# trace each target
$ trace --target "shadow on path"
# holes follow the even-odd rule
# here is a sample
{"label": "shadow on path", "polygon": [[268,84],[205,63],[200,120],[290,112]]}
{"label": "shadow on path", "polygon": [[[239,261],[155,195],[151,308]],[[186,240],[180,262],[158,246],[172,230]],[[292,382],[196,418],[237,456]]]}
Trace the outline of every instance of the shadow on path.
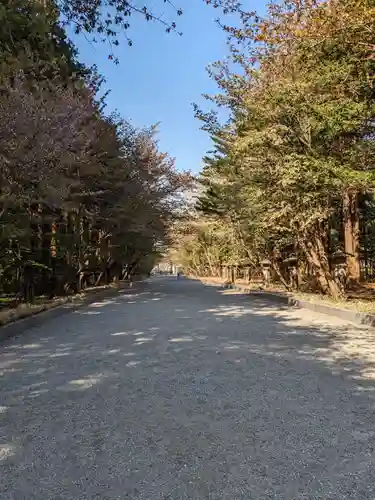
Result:
{"label": "shadow on path", "polygon": [[375,498],[373,455],[375,398],[375,352],[372,328],[354,326],[322,315],[273,305],[262,299],[202,285],[196,282],[169,278],[144,284],[113,299],[96,303],[4,343],[0,346],[0,471],[6,479],[0,487],[1,498],[12,499],[68,498],[279,499],[305,498],[348,499]]}

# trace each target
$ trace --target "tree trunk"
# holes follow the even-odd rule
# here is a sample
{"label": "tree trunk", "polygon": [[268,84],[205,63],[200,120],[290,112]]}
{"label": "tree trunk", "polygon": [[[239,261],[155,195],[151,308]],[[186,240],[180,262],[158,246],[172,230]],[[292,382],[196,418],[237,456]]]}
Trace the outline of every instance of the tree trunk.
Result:
{"label": "tree trunk", "polygon": [[348,277],[349,282],[354,283],[360,281],[360,264],[359,241],[359,223],[358,200],[358,194],[359,193],[347,190],[344,194],[343,199],[343,217],[344,237],[345,253],[346,253]]}
{"label": "tree trunk", "polygon": [[102,270],[99,274],[99,275],[96,281],[94,286],[99,286],[104,274],[104,273]]}
{"label": "tree trunk", "polygon": [[205,249],[204,251],[208,264],[210,272],[211,277],[215,276],[214,266],[210,257],[208,250]]}
{"label": "tree trunk", "polygon": [[328,294],[334,298],[340,298],[341,294],[338,285],[335,281],[330,272],[328,257],[324,247],[323,240],[317,233],[311,238],[311,243],[307,244],[308,236],[299,240],[299,243],[301,248],[305,254],[308,261],[314,271],[321,290],[324,294]]}
{"label": "tree trunk", "polygon": [[290,286],[285,279],[282,274],[280,267],[276,259],[271,258],[270,260],[271,262],[271,267],[278,277],[280,281],[283,285],[288,291],[290,290]]}
{"label": "tree trunk", "polygon": [[65,211],[63,216],[64,216],[65,224],[65,228],[66,250],[66,263],[68,267],[72,266],[73,244],[74,244],[73,235],[72,215],[67,211]]}

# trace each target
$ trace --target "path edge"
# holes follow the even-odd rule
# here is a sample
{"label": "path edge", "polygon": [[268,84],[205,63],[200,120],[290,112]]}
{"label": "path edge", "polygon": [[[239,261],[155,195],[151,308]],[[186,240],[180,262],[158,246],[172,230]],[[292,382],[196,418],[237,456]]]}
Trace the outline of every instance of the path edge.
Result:
{"label": "path edge", "polygon": [[88,294],[81,299],[56,305],[47,310],[41,311],[21,319],[19,319],[1,326],[0,329],[0,342],[12,337],[22,334],[27,330],[35,327],[44,325],[52,320],[70,312],[72,312],[100,300],[114,297],[128,288],[124,286],[119,288],[115,287],[97,291]]}
{"label": "path edge", "polygon": [[335,307],[323,304],[314,303],[294,297],[275,292],[257,291],[241,286],[228,284],[222,287],[227,288],[234,289],[253,296],[270,300],[270,301],[296,308],[301,308],[339,318],[353,323],[357,325],[363,325],[375,327],[375,315],[353,310],[349,310]]}

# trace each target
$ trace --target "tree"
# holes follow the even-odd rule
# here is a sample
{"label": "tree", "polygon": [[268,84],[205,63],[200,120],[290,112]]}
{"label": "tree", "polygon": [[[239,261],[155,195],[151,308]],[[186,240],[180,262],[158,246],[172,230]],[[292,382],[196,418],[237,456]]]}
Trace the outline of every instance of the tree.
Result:
{"label": "tree", "polygon": [[[291,246],[303,255],[316,276],[322,291],[336,296],[340,293],[333,278],[329,250],[330,222],[341,209],[351,279],[358,280],[358,195],[373,190],[374,182],[373,110],[374,96],[371,84],[374,66],[371,49],[371,28],[373,17],[370,2],[355,3],[347,1],[331,3],[310,2],[303,5],[298,2],[288,1],[270,6],[268,17],[264,18],[248,13],[241,13],[243,28],[224,27],[232,39],[241,45],[231,45],[232,65],[216,63],[211,71],[222,93],[210,98],[220,106],[227,106],[231,113],[230,128],[234,138],[224,158],[215,158],[209,170],[209,187],[206,194],[213,205],[233,208],[236,221],[251,220],[246,230],[250,241],[259,241],[255,247],[259,257],[268,249],[285,249]],[[212,114],[197,113],[207,127],[217,135],[217,125],[212,129]]]}
{"label": "tree", "polygon": [[169,226],[179,203],[179,194],[189,181],[189,175],[175,171],[173,160],[159,150],[154,136],[155,128],[137,130],[115,116],[105,116],[100,102],[96,98],[98,79],[77,62],[75,50],[57,23],[57,12],[50,6],[43,6],[34,2],[20,2],[14,12],[7,2],[0,13],[4,22],[0,31],[0,43],[3,49],[0,65],[2,123],[0,127],[0,267],[2,292],[21,293],[26,300],[31,300],[35,293],[59,293],[70,290],[78,290],[89,284],[106,283],[148,267],[158,258],[157,246],[167,240]]}
{"label": "tree", "polygon": [[63,79],[71,79],[73,75],[77,78],[90,78],[94,73],[77,60],[77,51],[59,24],[59,11],[50,4],[46,6],[41,2],[17,0],[3,0],[0,12],[0,64],[4,77],[6,65],[10,67],[12,72],[14,67],[18,67],[35,79],[39,80],[42,78],[46,80],[58,75]]}

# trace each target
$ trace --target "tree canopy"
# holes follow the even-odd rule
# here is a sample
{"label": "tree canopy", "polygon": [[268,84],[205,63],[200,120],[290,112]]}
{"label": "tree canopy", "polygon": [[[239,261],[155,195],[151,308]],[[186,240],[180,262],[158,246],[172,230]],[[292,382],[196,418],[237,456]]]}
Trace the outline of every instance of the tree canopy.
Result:
{"label": "tree canopy", "polygon": [[177,171],[172,158],[159,150],[155,126],[137,129],[117,115],[105,115],[97,95],[100,79],[94,68],[87,68],[78,61],[76,51],[58,22],[58,12],[51,7],[34,2],[20,2],[15,10],[13,1],[2,4],[0,38],[1,51],[0,72],[1,87],[0,160],[0,268],[2,293],[18,293],[30,301],[35,294],[54,294],[77,290],[89,284],[98,284],[128,276],[137,270],[149,271],[157,258],[158,246],[167,241],[169,227],[179,204],[179,194],[191,180],[189,174]]}
{"label": "tree canopy", "polygon": [[[211,221],[209,230],[204,228],[205,236],[219,227],[219,236],[226,229],[228,235],[222,256],[216,260],[216,266],[227,259],[227,245],[236,263],[246,259],[250,265],[257,266],[264,259],[271,261],[275,274],[282,276],[280,264],[287,255],[296,255],[310,277],[316,279],[321,290],[336,296],[340,293],[333,277],[332,256],[335,250],[346,251],[349,277],[353,281],[360,279],[360,219],[364,199],[372,199],[375,178],[374,173],[374,31],[375,11],[371,1],[356,2],[348,0],[314,1],[303,2],[289,0],[270,5],[266,17],[241,11],[242,27],[223,26],[231,41],[231,59],[213,64],[209,71],[218,84],[219,94],[208,98],[216,105],[226,107],[230,113],[230,122],[220,125],[213,114],[196,111],[205,129],[211,132],[214,143],[214,152],[207,156],[201,179],[206,189],[198,205],[204,221]],[[197,246],[202,241],[201,228],[196,236]],[[236,235],[229,244],[229,228]],[[207,268],[212,265],[207,259],[203,265]],[[339,233],[338,241],[333,236],[336,229]]]}

